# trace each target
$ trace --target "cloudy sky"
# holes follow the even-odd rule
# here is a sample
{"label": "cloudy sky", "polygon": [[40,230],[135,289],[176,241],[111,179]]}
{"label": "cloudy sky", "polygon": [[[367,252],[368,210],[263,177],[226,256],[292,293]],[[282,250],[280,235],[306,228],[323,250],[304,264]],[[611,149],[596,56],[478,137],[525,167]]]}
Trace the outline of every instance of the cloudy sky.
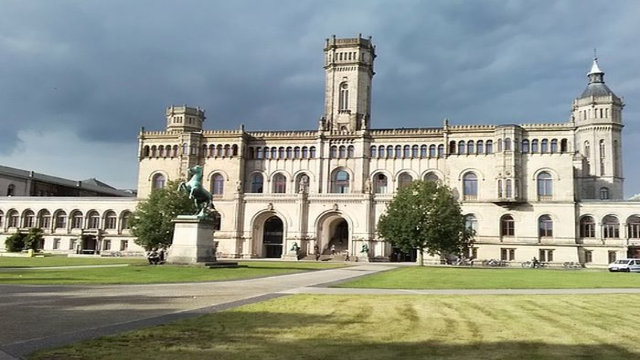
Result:
{"label": "cloudy sky", "polygon": [[237,128],[243,122],[249,130],[315,129],[323,110],[323,40],[335,33],[339,37],[372,36],[378,52],[373,89],[372,127],[441,126],[444,117],[454,124],[564,122],[569,119],[571,101],[583,91],[595,47],[609,87],[626,101],[623,146],[627,196],[640,192],[640,168],[634,163],[640,150],[640,1],[371,1],[332,1],[274,0],[270,1],[50,0],[3,0],[0,9],[0,103],[1,109],[0,164],[76,179],[94,177],[121,188],[135,188],[137,175],[136,136],[140,127],[160,131],[164,125],[164,108],[171,104],[187,104],[207,109],[207,129]]}

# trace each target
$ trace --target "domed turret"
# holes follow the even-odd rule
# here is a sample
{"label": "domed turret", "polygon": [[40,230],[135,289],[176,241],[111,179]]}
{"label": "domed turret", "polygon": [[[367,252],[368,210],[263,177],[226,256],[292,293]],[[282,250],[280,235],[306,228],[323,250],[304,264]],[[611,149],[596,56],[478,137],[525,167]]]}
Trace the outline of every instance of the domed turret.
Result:
{"label": "domed turret", "polygon": [[612,96],[617,97],[607,86],[604,81],[604,72],[600,69],[596,58],[594,58],[593,63],[591,69],[587,75],[589,82],[587,86],[583,92],[580,96],[579,99],[590,97],[592,96],[597,97]]}

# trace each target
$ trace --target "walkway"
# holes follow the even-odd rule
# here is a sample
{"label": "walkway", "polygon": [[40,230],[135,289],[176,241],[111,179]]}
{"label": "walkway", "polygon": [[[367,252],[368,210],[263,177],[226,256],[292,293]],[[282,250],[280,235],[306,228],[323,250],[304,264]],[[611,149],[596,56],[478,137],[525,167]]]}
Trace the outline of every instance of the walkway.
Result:
{"label": "walkway", "polygon": [[38,349],[62,345],[81,340],[164,323],[280,296],[280,292],[363,276],[393,268],[389,265],[364,264],[354,267],[325,270],[247,280],[216,282],[176,284],[86,286],[0,285],[0,360],[4,360],[2,351],[14,356],[23,356]]}
{"label": "walkway", "polygon": [[82,340],[165,323],[290,294],[350,294],[373,295],[381,294],[416,295],[437,295],[588,294],[640,293],[640,289],[560,289],[414,290],[329,288],[317,286],[328,284],[395,268],[395,264],[359,264],[353,267],[325,270],[255,279],[217,282],[174,284],[88,286],[54,286],[0,285],[0,360],[11,360],[39,349],[58,346]]}

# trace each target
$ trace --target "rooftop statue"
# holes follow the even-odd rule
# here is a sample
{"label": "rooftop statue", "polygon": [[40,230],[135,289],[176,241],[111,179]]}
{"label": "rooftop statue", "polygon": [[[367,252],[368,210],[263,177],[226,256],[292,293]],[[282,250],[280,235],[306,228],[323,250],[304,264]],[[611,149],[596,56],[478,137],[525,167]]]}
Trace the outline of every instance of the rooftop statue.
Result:
{"label": "rooftop statue", "polygon": [[202,166],[196,165],[188,170],[189,181],[180,183],[178,189],[180,191],[187,191],[189,195],[189,199],[193,199],[197,209],[197,213],[195,215],[200,219],[211,218],[211,212],[215,210],[212,199],[212,194],[202,186],[203,172]]}

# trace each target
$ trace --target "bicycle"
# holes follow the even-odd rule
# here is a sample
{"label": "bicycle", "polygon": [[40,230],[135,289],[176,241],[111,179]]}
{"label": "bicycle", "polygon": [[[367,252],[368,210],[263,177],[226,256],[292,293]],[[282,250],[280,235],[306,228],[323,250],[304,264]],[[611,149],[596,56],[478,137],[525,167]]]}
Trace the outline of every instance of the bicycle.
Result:
{"label": "bicycle", "polygon": [[578,262],[565,262],[564,261],[563,266],[565,269],[579,269],[583,268],[582,264]]}

